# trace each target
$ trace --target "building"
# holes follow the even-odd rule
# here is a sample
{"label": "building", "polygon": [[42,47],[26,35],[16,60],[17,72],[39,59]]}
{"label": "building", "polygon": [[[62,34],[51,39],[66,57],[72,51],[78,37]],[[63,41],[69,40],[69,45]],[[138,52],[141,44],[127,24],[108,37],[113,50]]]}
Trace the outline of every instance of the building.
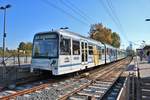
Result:
{"label": "building", "polygon": [[145,45],[145,47],[143,49],[145,53],[146,55],[149,50],[150,53],[150,45]]}

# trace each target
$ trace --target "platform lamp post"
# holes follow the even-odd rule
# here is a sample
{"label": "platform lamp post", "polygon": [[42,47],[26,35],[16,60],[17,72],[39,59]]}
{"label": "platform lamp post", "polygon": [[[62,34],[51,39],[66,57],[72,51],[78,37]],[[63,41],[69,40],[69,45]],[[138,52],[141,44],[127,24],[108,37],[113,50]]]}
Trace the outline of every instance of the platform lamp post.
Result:
{"label": "platform lamp post", "polygon": [[150,21],[150,19],[145,19],[145,21]]}
{"label": "platform lamp post", "polygon": [[4,11],[4,22],[3,35],[3,54],[2,59],[2,63],[5,67],[5,46],[6,32],[6,10],[12,6],[8,4],[9,5],[3,6],[1,6],[0,9]]}

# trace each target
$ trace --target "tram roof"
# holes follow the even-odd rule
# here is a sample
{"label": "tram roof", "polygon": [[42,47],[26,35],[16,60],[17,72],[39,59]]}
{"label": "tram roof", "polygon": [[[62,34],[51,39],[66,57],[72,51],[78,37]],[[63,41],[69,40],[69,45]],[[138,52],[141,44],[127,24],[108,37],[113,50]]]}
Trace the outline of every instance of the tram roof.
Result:
{"label": "tram roof", "polygon": [[40,34],[44,34],[52,32],[58,32],[60,34],[67,34],[67,35],[80,37],[91,41],[94,42],[99,43],[103,45],[104,44],[107,46],[105,47],[110,47],[111,48],[119,50],[118,49],[120,48],[116,48],[112,46],[105,43],[99,42],[101,41],[96,41],[96,40],[89,38],[91,37],[86,37],[77,33],[69,31],[65,29],[59,29],[57,30],[44,32],[40,32],[35,35]]}

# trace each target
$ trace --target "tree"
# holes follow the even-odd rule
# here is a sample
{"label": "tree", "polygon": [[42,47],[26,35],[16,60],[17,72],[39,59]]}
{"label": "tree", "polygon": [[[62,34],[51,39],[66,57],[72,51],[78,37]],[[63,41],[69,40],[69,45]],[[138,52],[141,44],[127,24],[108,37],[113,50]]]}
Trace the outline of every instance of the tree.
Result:
{"label": "tree", "polygon": [[29,42],[25,44],[27,45],[25,46],[26,50],[32,50],[32,43]]}
{"label": "tree", "polygon": [[28,42],[27,43],[21,42],[19,45],[19,50],[26,50],[24,51],[28,50],[32,50],[32,43]]}
{"label": "tree", "polygon": [[19,50],[25,50],[25,45],[27,45],[23,42],[22,41],[19,45]]}
{"label": "tree", "polygon": [[32,43],[30,42],[24,43],[26,42],[20,42],[19,47],[18,46],[19,50],[23,50],[26,55],[31,55],[32,51]]}
{"label": "tree", "polygon": [[112,30],[103,26],[102,23],[99,23],[91,25],[90,32],[89,31],[90,38],[94,39],[101,42],[111,45],[118,48],[119,46],[120,48],[120,39],[119,35],[115,32],[112,32]]}
{"label": "tree", "polygon": [[90,32],[89,33],[91,38],[92,38],[99,41],[104,43],[111,44],[112,41],[111,36],[111,29],[109,29],[105,27],[100,23],[96,24],[91,25]]}
{"label": "tree", "polygon": [[25,51],[27,55],[31,55],[32,51],[32,43],[31,44],[30,42],[26,43],[26,47],[25,45],[26,49]]}
{"label": "tree", "polygon": [[115,32],[113,32],[111,36],[112,36],[112,46],[119,48],[120,46],[120,39],[119,35]]}

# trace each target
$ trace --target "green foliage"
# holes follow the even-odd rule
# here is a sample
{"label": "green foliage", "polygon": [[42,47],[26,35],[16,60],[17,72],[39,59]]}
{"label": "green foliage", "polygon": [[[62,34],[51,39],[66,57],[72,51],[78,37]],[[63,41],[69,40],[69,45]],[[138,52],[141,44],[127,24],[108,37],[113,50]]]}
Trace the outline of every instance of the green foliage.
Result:
{"label": "green foliage", "polygon": [[[17,50],[10,50],[7,48],[5,52],[5,57],[16,56],[17,56]],[[3,55],[3,51],[4,50],[0,49],[0,54],[1,58]]]}
{"label": "green foliage", "polygon": [[107,28],[102,25],[102,23],[98,23],[96,24],[92,24],[90,30],[89,35],[90,33],[90,37],[101,42],[111,45],[118,48],[120,47],[120,39],[119,35],[115,32],[112,32],[111,29]]}
{"label": "green foliage", "polygon": [[20,52],[23,52],[21,53],[27,55],[31,56],[32,50],[32,43],[28,42],[27,43],[21,42],[20,43],[18,48]]}
{"label": "green foliage", "polygon": [[115,32],[113,32],[111,36],[112,36],[112,46],[119,48],[120,46],[120,39],[119,35]]}
{"label": "green foliage", "polygon": [[26,46],[26,50],[32,50],[32,44],[33,43],[27,42],[25,48]]}
{"label": "green foliage", "polygon": [[[28,42],[27,43],[23,42],[20,42],[19,47],[18,45],[18,50],[10,50],[7,48],[6,47],[5,53],[5,57],[15,56],[19,56],[17,55],[22,56],[31,56],[32,52],[32,43]],[[0,55],[2,58],[3,54],[3,50],[4,49],[0,48]]]}
{"label": "green foliage", "polygon": [[32,43],[28,42],[26,43],[22,42],[20,43],[18,48],[20,49],[18,50],[26,50],[24,51],[28,50],[32,50]]}
{"label": "green foliage", "polygon": [[18,50],[25,50],[26,46],[27,45],[23,42],[20,43],[18,48],[20,49]]}

